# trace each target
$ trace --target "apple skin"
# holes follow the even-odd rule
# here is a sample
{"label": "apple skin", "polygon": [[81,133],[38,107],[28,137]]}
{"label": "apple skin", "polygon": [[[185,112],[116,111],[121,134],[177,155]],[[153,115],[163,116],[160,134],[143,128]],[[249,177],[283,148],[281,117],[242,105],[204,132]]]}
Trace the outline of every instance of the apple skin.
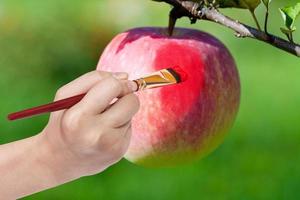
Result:
{"label": "apple skin", "polygon": [[168,36],[166,28],[145,27],[133,29],[116,36],[106,48],[100,59],[97,69],[106,71],[117,72],[123,71],[128,72],[132,80],[164,68],[179,66],[188,74],[188,80],[176,85],[143,91],[137,93],[141,103],[141,108],[132,121],[132,139],[128,151],[124,157],[131,162],[145,166],[172,166],[185,163],[199,159],[211,152],[223,142],[224,137],[234,122],[239,107],[240,97],[240,82],[238,72],[233,58],[225,46],[213,36],[197,30],[180,28],[175,29],[172,37]]}

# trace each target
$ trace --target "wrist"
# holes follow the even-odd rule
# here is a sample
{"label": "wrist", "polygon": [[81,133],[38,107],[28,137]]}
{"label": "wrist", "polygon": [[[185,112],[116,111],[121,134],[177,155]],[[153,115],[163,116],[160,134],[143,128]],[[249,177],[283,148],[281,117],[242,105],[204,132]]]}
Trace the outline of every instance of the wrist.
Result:
{"label": "wrist", "polygon": [[72,157],[64,145],[54,144],[48,139],[47,134],[42,133],[34,137],[35,143],[38,148],[37,152],[36,161],[37,163],[47,176],[48,184],[52,187],[71,181],[75,179],[80,178],[80,175],[76,169],[76,166],[71,157]]}

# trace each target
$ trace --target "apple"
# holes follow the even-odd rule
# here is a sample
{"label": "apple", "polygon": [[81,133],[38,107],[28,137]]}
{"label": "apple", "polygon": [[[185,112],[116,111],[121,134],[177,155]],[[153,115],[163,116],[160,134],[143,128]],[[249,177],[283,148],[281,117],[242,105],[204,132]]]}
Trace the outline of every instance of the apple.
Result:
{"label": "apple", "polygon": [[132,140],[125,158],[134,163],[146,166],[170,166],[186,163],[201,158],[214,150],[223,140],[233,123],[239,107],[240,97],[240,82],[238,72],[233,58],[225,46],[213,36],[197,30],[180,28],[175,29],[173,36],[169,36],[166,28],[145,27],[133,29],[116,36],[105,49],[100,59],[97,69],[114,72],[124,71],[129,73],[132,80],[159,70],[179,65],[188,75],[188,80],[179,84],[151,90],[141,91],[137,93],[141,103],[141,108],[132,121]]}

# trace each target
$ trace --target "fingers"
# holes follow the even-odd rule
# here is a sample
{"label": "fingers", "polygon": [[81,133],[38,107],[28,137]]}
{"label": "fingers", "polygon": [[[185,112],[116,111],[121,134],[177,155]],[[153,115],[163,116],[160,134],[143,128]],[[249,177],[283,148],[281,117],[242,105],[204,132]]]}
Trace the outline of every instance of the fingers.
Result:
{"label": "fingers", "polygon": [[[81,94],[86,93],[97,83],[107,77],[114,76],[117,78],[124,80],[129,78],[127,73],[120,72],[112,73],[101,71],[93,71],[86,74],[85,74],[71,82],[65,85],[58,90],[55,97],[55,101]],[[53,120],[59,120],[61,116],[61,114],[65,112],[64,110],[62,111],[58,111],[51,114],[50,119]]]}
{"label": "fingers", "polygon": [[[108,149],[112,149],[110,148],[115,145],[118,146],[122,146],[123,143],[127,143],[127,139],[128,141],[130,139],[130,135],[127,130],[131,128],[131,121],[129,121],[129,122],[123,125],[123,126],[116,129],[113,129],[109,128],[109,131],[102,132],[102,133],[98,135],[98,147],[103,151]],[[99,125],[99,129],[102,128],[103,130],[103,125],[97,124]]]}
{"label": "fingers", "polygon": [[122,159],[125,154],[127,151],[130,144],[131,138],[132,129],[131,126],[131,122],[128,122],[128,123],[120,128],[112,130],[110,133],[107,133],[100,136],[98,141],[97,146],[98,147],[100,152],[106,152],[105,155],[110,155],[108,161],[110,166],[111,165],[117,162]]}
{"label": "fingers", "polygon": [[[76,95],[80,94],[85,93],[89,90],[98,82],[106,78],[107,77],[112,76],[112,74],[108,72],[100,71],[92,71],[78,78],[59,89],[56,95],[55,100],[57,100],[67,98]],[[118,72],[113,74],[116,78],[121,79],[127,79],[128,77],[128,73]]]}
{"label": "fingers", "polygon": [[125,95],[134,92],[134,88],[129,87],[127,83],[129,83],[132,81],[123,81],[123,82],[113,77],[107,77],[93,86],[88,92],[81,102],[80,102],[72,108],[76,110],[79,112],[88,114],[97,115],[105,110],[115,98],[124,96]]}
{"label": "fingers", "polygon": [[99,116],[100,120],[115,128],[118,128],[129,122],[138,110],[140,105],[139,101],[137,96],[133,94],[128,94],[119,99],[119,100],[108,109]]}
{"label": "fingers", "polygon": [[132,131],[131,123],[129,123],[129,124],[122,128],[122,130],[124,133],[122,136],[121,140],[118,141],[120,141],[119,144],[114,145],[114,147],[112,148],[116,149],[113,151],[115,154],[116,159],[115,160],[116,162],[123,158],[123,157],[126,153],[128,150],[130,144]]}

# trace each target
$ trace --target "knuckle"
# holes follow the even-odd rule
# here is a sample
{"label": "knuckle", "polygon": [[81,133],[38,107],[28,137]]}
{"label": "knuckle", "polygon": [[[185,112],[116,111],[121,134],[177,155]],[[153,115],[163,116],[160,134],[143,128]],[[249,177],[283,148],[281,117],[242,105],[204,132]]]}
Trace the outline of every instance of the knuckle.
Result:
{"label": "knuckle", "polygon": [[80,127],[82,115],[77,112],[69,111],[70,112],[66,112],[62,119],[62,127],[64,131],[69,132],[75,132]]}
{"label": "knuckle", "polygon": [[90,76],[95,77],[98,79],[102,79],[110,76],[110,73],[108,72],[100,71],[97,70],[90,72]]}
{"label": "knuckle", "polygon": [[65,86],[64,86],[60,88],[59,88],[56,93],[55,95],[55,99],[58,99],[63,97],[65,92]]}
{"label": "knuckle", "polygon": [[107,78],[108,85],[112,88],[111,89],[118,91],[121,91],[122,87],[122,85],[120,81],[113,77],[108,77],[110,78]]}

